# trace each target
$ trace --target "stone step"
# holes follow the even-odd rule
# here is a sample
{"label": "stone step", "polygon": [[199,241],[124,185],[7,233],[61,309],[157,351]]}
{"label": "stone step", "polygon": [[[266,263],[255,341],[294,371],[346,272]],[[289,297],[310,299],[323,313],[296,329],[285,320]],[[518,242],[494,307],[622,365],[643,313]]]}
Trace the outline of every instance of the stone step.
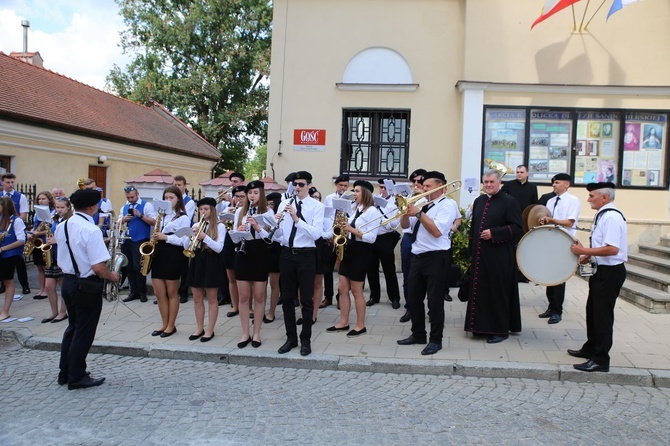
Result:
{"label": "stone step", "polygon": [[627,279],[624,283],[619,297],[651,313],[655,313],[670,314],[670,294],[655,289],[629,279]]}
{"label": "stone step", "polygon": [[628,254],[628,264],[637,266],[645,268],[654,271],[670,275],[670,259],[667,259],[645,254]]}
{"label": "stone step", "polygon": [[660,245],[666,247],[670,247],[670,237],[667,237],[665,236],[660,238]]}
{"label": "stone step", "polygon": [[670,247],[668,247],[657,245],[639,245],[639,253],[661,258],[668,259],[670,260]]}
{"label": "stone step", "polygon": [[627,279],[634,281],[663,292],[667,292],[670,291],[670,275],[654,271],[632,264],[626,264],[627,274]]}

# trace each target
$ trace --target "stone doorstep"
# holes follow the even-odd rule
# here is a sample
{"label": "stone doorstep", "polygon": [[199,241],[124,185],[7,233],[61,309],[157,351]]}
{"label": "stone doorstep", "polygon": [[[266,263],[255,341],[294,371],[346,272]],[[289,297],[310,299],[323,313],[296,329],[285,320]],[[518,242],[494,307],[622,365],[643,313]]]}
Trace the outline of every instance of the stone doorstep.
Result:
{"label": "stone doorstep", "polygon": [[[487,361],[427,359],[359,358],[314,353],[308,357],[300,357],[298,349],[285,355],[264,351],[246,351],[242,353],[237,349],[225,348],[209,348],[197,346],[187,347],[171,345],[158,345],[127,342],[101,342],[95,341],[90,353],[128,356],[217,362],[228,364],[269,367],[283,367],[309,369],[355,371],[360,372],[418,374],[491,378],[509,378],[596,383],[670,388],[670,371],[662,370],[651,370],[619,367],[611,368],[609,373],[585,373],[574,370],[571,366],[546,364]],[[49,351],[58,351],[60,342],[50,338],[32,336],[29,329],[24,328],[0,329],[0,339],[8,339],[16,341],[26,348]]]}

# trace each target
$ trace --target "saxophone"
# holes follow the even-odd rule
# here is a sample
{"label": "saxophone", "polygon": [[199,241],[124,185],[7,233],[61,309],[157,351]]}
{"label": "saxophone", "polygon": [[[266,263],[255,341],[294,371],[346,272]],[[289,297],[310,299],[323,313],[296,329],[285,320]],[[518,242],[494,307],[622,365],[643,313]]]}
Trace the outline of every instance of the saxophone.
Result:
{"label": "saxophone", "polygon": [[[109,240],[109,250],[110,258],[107,263],[108,268],[113,272],[118,274],[121,270],[121,269],[127,265],[128,261],[127,257],[122,253],[120,247],[121,241],[129,238],[122,232],[120,232],[118,223],[115,218],[113,211],[110,211],[112,215],[110,217]],[[103,297],[110,302],[118,300],[119,288],[120,283],[108,281],[105,281],[103,291]],[[123,229],[122,224],[120,229]]]}
{"label": "saxophone", "polygon": [[333,231],[333,236],[332,240],[333,244],[333,249],[337,254],[338,259],[342,261],[344,255],[344,251],[347,240],[348,233],[345,228],[348,221],[347,215],[341,211],[337,211],[334,219],[332,231]]}
{"label": "saxophone", "polygon": [[140,271],[142,275],[147,276],[151,267],[151,263],[155,249],[156,241],[153,235],[161,231],[162,220],[165,213],[163,210],[159,210],[151,235],[150,240],[141,244],[139,248],[141,257],[140,262]]}
{"label": "saxophone", "polygon": [[[53,248],[51,244],[47,242],[41,243],[38,248],[42,251],[42,255],[45,263],[46,268],[50,268],[53,264]],[[52,237],[51,226],[48,224],[45,225],[46,239],[47,239]]]}
{"label": "saxophone", "polygon": [[[35,248],[40,248],[43,243],[41,239],[37,237],[35,237],[25,242],[23,252],[23,257],[30,257],[32,254]],[[44,229],[45,222],[40,222],[40,223],[35,230],[35,232],[39,232]]]}

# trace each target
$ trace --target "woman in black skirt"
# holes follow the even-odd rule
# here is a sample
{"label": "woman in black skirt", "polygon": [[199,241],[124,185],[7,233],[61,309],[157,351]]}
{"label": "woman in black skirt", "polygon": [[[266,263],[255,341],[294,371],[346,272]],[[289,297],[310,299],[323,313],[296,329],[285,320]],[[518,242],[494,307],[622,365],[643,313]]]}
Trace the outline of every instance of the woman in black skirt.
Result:
{"label": "woman in black skirt", "polygon": [[57,225],[65,221],[72,216],[73,212],[72,205],[67,197],[59,197],[55,199],[55,208],[56,214],[52,222],[51,230],[52,236],[46,240],[52,247],[52,254],[53,262],[51,266],[45,269],[45,286],[51,309],[51,315],[40,322],[45,323],[58,323],[68,318],[66,306],[62,297],[60,297],[60,312],[59,309],[59,297],[56,289],[58,281],[62,283],[63,272],[56,263],[57,259],[57,252],[58,246],[54,235]]}
{"label": "woman in black skirt", "polygon": [[[39,292],[33,298],[38,300],[47,298],[48,296],[45,285],[45,272],[46,266],[42,250],[38,248],[34,248],[31,255],[34,264],[37,268],[38,276]],[[48,222],[43,223],[35,213],[33,220],[33,230],[27,232],[27,241],[31,241],[34,243],[38,240],[42,243],[46,243],[46,230],[45,226]],[[55,204],[53,196],[50,191],[44,191],[37,194],[36,200],[36,204],[42,206],[48,206],[51,214],[53,214]]]}
{"label": "woman in black skirt", "polygon": [[[365,322],[366,305],[363,294],[363,288],[366,272],[374,261],[372,246],[377,236],[377,230],[374,223],[368,223],[379,219],[381,215],[374,205],[372,184],[366,181],[360,180],[354,183],[354,191],[355,201],[352,213],[344,227],[348,235],[344,257],[340,263],[339,272],[339,289],[341,318],[339,324],[328,328],[327,332],[345,331],[349,330],[349,315],[351,302],[349,296],[349,292],[353,292],[356,311],[356,326],[347,333],[347,337],[354,337],[366,333]],[[367,233],[356,227],[365,226]]]}
{"label": "woman in black skirt", "polygon": [[[220,254],[223,248],[226,234],[225,226],[218,222],[216,211],[216,202],[214,198],[206,197],[197,202],[198,209],[200,216],[206,223],[203,231],[198,234],[199,222],[193,225],[193,231],[199,242],[195,249],[195,257],[191,260],[188,272],[188,283],[192,290],[196,323],[196,330],[188,339],[195,340],[199,338],[201,342],[209,342],[214,336],[214,331],[218,316],[218,306],[217,293],[220,282],[221,267],[222,258]],[[207,330],[204,329],[204,320],[205,312],[204,299],[206,295],[209,310]],[[191,242],[191,238],[184,238],[184,248],[188,248]]]}
{"label": "woman in black skirt", "polygon": [[186,212],[182,192],[175,186],[168,186],[163,192],[163,200],[171,202],[171,211],[162,218],[162,227],[160,232],[155,232],[152,236],[156,243],[151,266],[152,282],[162,323],[160,328],[152,332],[152,336],[168,337],[176,333],[175,323],[179,311],[180,303],[178,291],[181,272],[188,259],[183,254],[184,237],[180,237],[175,234],[178,230],[189,227],[190,220]]}
{"label": "woman in black skirt", "polygon": [[[281,250],[280,240],[282,238],[275,233],[272,243],[268,247],[268,264],[270,291],[270,303],[267,315],[263,319],[263,323],[270,323],[274,322],[276,309],[280,295],[279,278],[279,262]],[[274,213],[278,209],[282,199],[282,195],[278,192],[274,192],[266,195],[267,205]]]}
{"label": "woman in black skirt", "polygon": [[[250,342],[255,349],[261,345],[260,333],[265,310],[266,293],[268,276],[268,245],[263,240],[268,234],[268,228],[259,224],[253,216],[263,215],[268,212],[263,181],[256,180],[248,183],[246,187],[246,199],[243,207],[236,212],[234,227],[240,232],[247,232],[251,234],[252,239],[240,242],[235,260],[235,275],[237,283],[239,296],[239,306],[242,335],[237,348],[245,348]],[[253,337],[249,335],[249,302],[253,295],[254,307],[254,320],[259,321],[254,324]]]}
{"label": "woman in black skirt", "polygon": [[[225,272],[229,281],[229,291],[231,298],[232,306],[231,310],[225,316],[232,317],[239,315],[239,296],[235,273],[235,261],[237,246],[226,231],[224,246],[222,255],[225,268]],[[244,203],[246,197],[245,186],[241,185],[232,189],[233,206],[226,211],[234,214]]]}

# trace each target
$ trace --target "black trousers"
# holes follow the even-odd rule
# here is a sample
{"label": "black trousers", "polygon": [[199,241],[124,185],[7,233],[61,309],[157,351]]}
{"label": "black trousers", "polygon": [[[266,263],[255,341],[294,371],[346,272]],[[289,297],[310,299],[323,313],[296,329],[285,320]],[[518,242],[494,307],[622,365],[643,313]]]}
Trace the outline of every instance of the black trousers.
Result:
{"label": "black trousers", "polygon": [[184,256],[185,261],[183,262],[181,272],[180,279],[180,283],[178,291],[180,298],[188,298],[189,292],[189,288],[187,283],[187,279],[189,266],[189,259]]}
{"label": "black trousers", "polygon": [[609,366],[610,359],[609,352],[613,343],[613,331],[615,303],[626,277],[626,270],[624,264],[613,266],[605,266],[599,265],[595,274],[589,278],[589,290],[586,307],[587,342],[580,349],[593,361],[600,365]]}
{"label": "black trousers", "polygon": [[333,287],[333,274],[335,265],[337,260],[337,256],[335,252],[331,250],[329,254],[322,260],[325,269],[324,272],[324,298],[331,301],[333,300],[333,296],[335,295]]}
{"label": "black trousers", "polygon": [[66,304],[68,315],[68,326],[64,333],[61,346],[60,367],[59,378],[70,383],[77,382],[86,376],[86,358],[94,340],[102,308],[102,295],[88,308],[83,308],[74,304],[73,300],[77,285],[77,277],[65,274],[62,285],[62,296]]}
{"label": "black trousers", "polygon": [[554,286],[546,286],[546,294],[548,301],[548,307],[552,314],[562,315],[564,299],[565,295],[565,283]]}
{"label": "black trousers", "polygon": [[446,251],[432,251],[422,254],[410,256],[410,270],[408,279],[409,301],[409,308],[412,320],[412,334],[418,339],[426,339],[425,315],[424,300],[427,295],[430,329],[429,342],[441,344],[443,336],[444,324],[444,296],[448,281],[448,274],[452,258],[452,250]]}
{"label": "black trousers", "polygon": [[17,277],[20,283],[23,288],[29,288],[29,282],[27,274],[27,270],[25,262],[22,255],[17,257],[16,267]]}
{"label": "black trousers", "polygon": [[299,293],[303,321],[300,339],[301,344],[310,345],[312,325],[314,282],[316,267],[316,249],[295,249],[283,247],[280,258],[281,293],[283,297],[282,307],[287,337],[289,341],[298,341],[294,302]]}
{"label": "black trousers", "polygon": [[121,250],[128,260],[128,264],[126,268],[127,275],[130,287],[130,295],[139,296],[146,296],[147,292],[146,285],[146,277],[140,273],[140,257],[141,259],[139,248],[141,244],[148,240],[142,240],[135,242],[127,240],[121,245]]}
{"label": "black trousers", "polygon": [[398,232],[393,232],[379,235],[373,245],[374,262],[371,265],[371,267],[367,274],[368,281],[370,289],[370,298],[376,301],[380,301],[381,293],[379,271],[379,265],[381,264],[385,279],[389,301],[400,301],[399,288],[396,272],[394,249],[400,239]]}

